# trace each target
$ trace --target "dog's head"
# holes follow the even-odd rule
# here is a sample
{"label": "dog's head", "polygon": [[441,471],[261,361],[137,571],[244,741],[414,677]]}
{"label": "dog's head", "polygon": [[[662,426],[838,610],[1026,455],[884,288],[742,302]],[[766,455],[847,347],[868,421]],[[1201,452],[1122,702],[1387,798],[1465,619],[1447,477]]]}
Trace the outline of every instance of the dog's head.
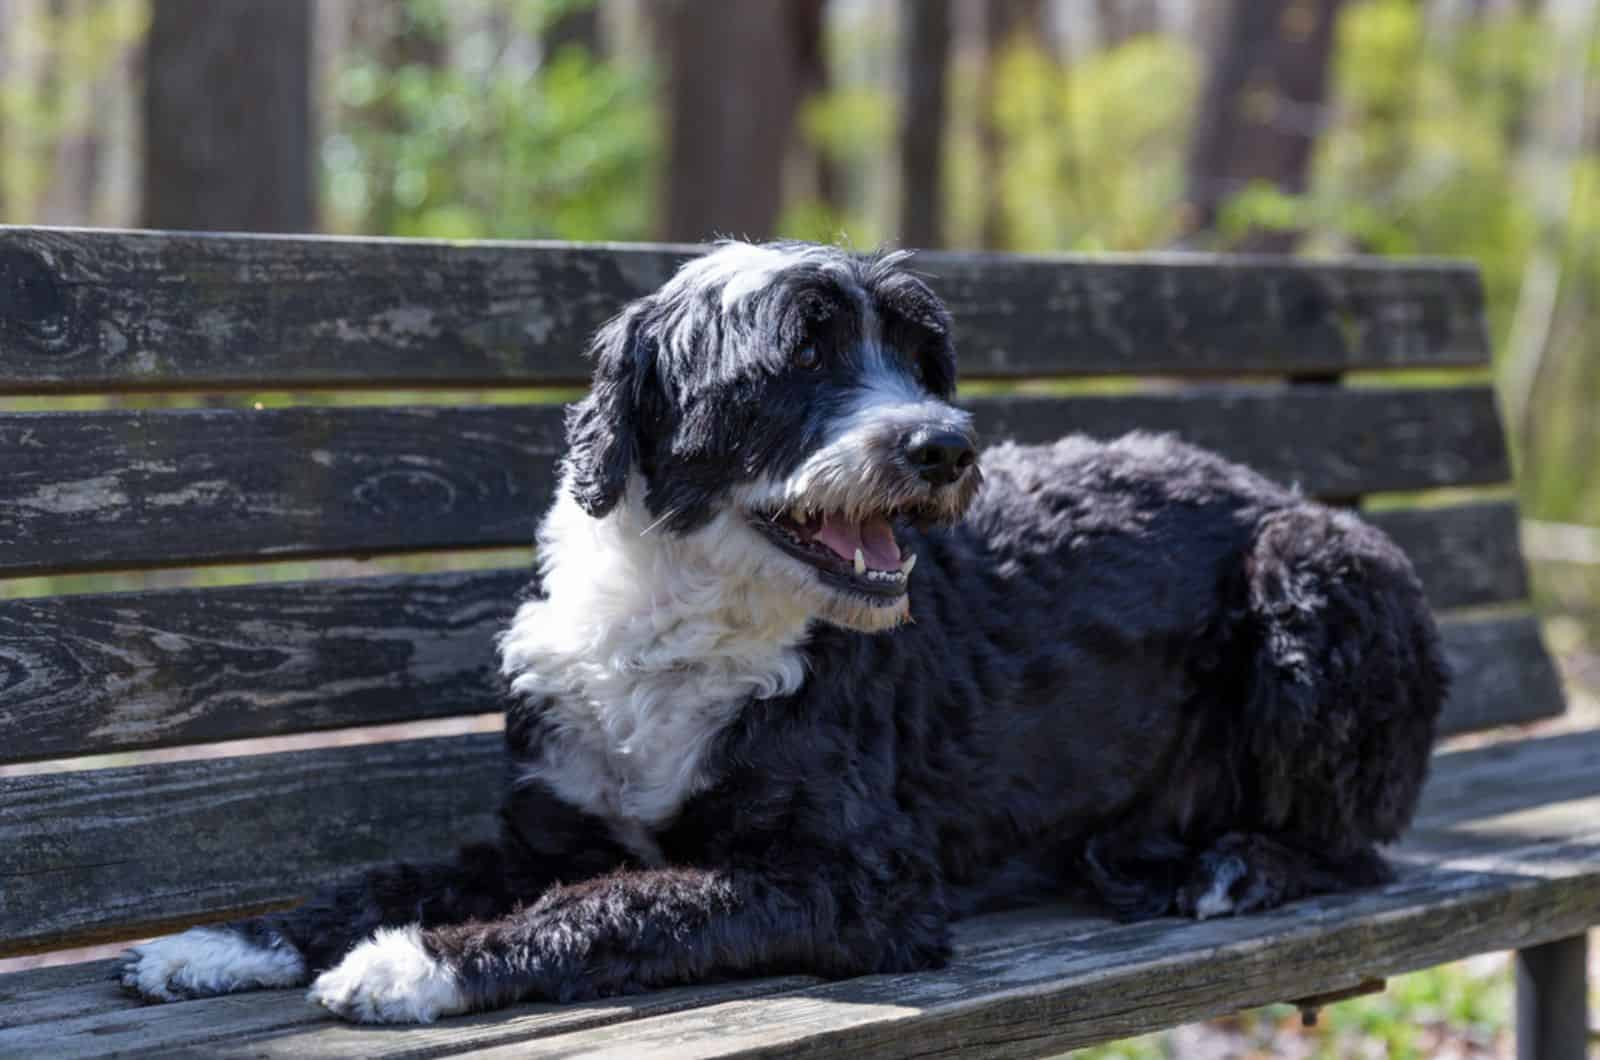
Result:
{"label": "dog's head", "polygon": [[720,572],[791,595],[818,618],[861,631],[887,628],[906,618],[913,556],[901,550],[896,525],[951,523],[963,514],[980,484],[970,415],[950,404],[957,378],[949,315],[939,298],[904,266],[904,253],[862,257],[822,245],[727,243],[685,266],[659,291],[632,304],[600,331],[593,344],[593,390],[569,412],[565,486],[590,518],[609,518],[621,507],[641,533],[670,535],[685,544],[701,543]]}

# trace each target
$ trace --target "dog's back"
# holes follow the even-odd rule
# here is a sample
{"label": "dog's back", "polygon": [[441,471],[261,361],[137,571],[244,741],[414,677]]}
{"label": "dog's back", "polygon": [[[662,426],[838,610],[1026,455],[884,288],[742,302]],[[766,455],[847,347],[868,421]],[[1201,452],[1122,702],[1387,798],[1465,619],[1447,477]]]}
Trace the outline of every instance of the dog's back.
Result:
{"label": "dog's back", "polygon": [[1396,837],[1416,804],[1447,679],[1433,624],[1408,561],[1385,536],[1351,515],[1314,504],[1246,469],[1165,436],[1131,435],[1110,444],[1073,437],[1051,446],[1000,446],[982,455],[986,486],[960,525],[911,538],[922,562],[910,626],[868,638],[820,630],[807,650],[813,679],[798,693],[807,714],[841,725],[832,706],[878,703],[897,732],[898,790],[910,816],[925,823],[959,909],[988,906],[1085,879],[1124,916],[1242,911],[1312,891],[1376,881],[1384,873],[1373,846]]}

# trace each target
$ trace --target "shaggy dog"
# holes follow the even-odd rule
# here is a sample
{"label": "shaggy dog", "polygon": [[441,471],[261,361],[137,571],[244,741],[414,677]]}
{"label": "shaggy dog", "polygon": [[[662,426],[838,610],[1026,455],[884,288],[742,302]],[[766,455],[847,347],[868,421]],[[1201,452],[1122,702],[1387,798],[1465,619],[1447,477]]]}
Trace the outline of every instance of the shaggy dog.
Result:
{"label": "shaggy dog", "polygon": [[938,967],[949,955],[952,918],[1082,888],[1123,917],[1234,915],[1387,877],[1376,847],[1402,832],[1417,800],[1447,679],[1433,623],[1407,558],[1379,531],[1174,438],[1135,434],[1107,443],[1074,436],[1044,447],[999,446],[977,456],[969,415],[952,404],[957,371],[947,309],[897,254],[864,259],[825,246],[733,244],[688,264],[663,289],[630,305],[594,339],[594,388],[570,413],[561,490],[538,533],[538,580],[499,644],[509,688],[507,784],[499,843],[467,847],[451,862],[376,870],[291,911],[159,939],[130,950],[119,974],[126,988],[155,1001],[312,982],[310,999],[353,1021],[411,1022],[533,999],[569,1001],[723,977],[802,972],[838,977]]}

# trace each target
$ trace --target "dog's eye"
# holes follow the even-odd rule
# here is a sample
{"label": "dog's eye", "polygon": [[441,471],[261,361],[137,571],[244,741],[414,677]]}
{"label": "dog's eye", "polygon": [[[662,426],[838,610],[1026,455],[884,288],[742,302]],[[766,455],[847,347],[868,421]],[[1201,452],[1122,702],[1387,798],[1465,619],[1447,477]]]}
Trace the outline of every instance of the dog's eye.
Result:
{"label": "dog's eye", "polygon": [[820,363],[820,357],[815,344],[807,343],[796,348],[793,357],[793,363],[802,369],[811,370],[817,368]]}

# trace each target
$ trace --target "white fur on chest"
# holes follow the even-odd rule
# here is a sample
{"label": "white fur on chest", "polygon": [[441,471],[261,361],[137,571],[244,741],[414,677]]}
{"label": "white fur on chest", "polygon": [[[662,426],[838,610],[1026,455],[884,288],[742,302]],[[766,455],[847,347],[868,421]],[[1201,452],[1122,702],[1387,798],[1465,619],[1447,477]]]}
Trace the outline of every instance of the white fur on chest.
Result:
{"label": "white fur on chest", "polygon": [[792,693],[805,679],[800,646],[808,619],[803,608],[765,579],[744,574],[763,546],[732,516],[719,516],[707,526],[683,537],[651,532],[632,503],[597,521],[584,514],[564,491],[539,531],[539,546],[544,598],[523,604],[501,641],[502,671],[519,697],[541,703],[550,730],[534,758],[523,763],[524,775],[547,784],[562,800],[608,821],[615,837],[648,863],[661,860],[650,833],[673,820],[684,802],[715,779],[706,772],[706,756],[716,738],[749,701]]}

